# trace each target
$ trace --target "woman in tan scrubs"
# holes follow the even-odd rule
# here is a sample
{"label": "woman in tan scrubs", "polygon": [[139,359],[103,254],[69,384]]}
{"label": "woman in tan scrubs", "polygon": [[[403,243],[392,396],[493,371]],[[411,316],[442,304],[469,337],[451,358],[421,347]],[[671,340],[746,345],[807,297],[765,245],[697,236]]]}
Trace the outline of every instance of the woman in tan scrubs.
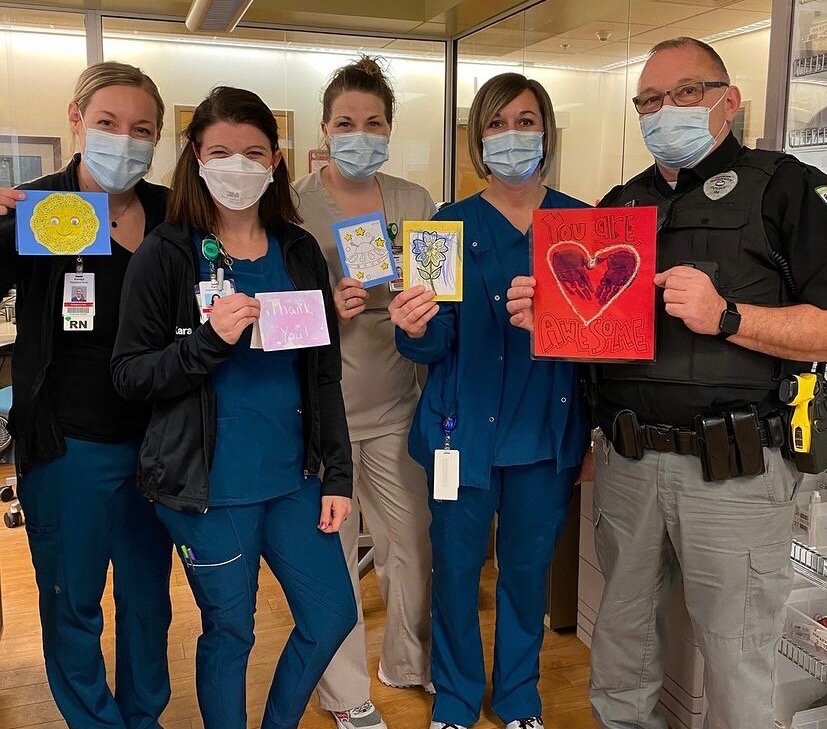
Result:
{"label": "woman in tan scrubs", "polygon": [[[358,280],[345,278],[331,228],[333,223],[359,215],[383,211],[392,237],[404,219],[430,219],[436,210],[429,194],[423,187],[376,171],[387,158],[394,106],[394,94],[376,61],[364,57],[337,70],[323,95],[322,131],[332,159],[329,165],[296,181],[303,226],[317,238],[330,268],[340,326],[343,367],[343,390],[354,458],[354,508],[361,508],[374,543],[376,572],[388,613],[378,675],[383,683],[397,687],[421,687],[431,692],[429,659],[430,643],[429,599],[431,564],[427,483],[424,472],[408,455],[407,436],[419,393],[414,364],[398,354],[387,309],[395,284],[382,284],[366,290]],[[358,546],[359,518],[350,518],[340,532],[359,607],[359,622],[333,659],[319,685],[320,705],[334,714],[338,729],[388,729],[370,698],[370,678],[367,666],[365,633],[358,583]]]}

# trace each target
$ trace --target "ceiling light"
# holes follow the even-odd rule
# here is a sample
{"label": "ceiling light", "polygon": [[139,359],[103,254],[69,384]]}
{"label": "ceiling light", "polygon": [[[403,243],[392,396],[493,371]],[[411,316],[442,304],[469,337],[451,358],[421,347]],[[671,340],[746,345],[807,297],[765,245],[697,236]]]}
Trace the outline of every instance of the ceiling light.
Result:
{"label": "ceiling light", "polygon": [[254,0],[193,0],[185,22],[186,27],[193,32],[201,31],[210,32],[231,32],[236,26],[251,5]]}

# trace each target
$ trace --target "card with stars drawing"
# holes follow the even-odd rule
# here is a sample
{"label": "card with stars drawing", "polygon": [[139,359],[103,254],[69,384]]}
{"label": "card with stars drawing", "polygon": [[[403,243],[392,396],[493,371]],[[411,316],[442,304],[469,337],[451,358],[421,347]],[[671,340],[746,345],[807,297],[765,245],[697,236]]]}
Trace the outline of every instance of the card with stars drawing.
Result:
{"label": "card with stars drawing", "polygon": [[390,238],[384,216],[381,211],[336,222],[332,225],[333,235],[337,245],[345,276],[361,281],[367,289],[368,288],[395,280],[398,276],[396,271]]}

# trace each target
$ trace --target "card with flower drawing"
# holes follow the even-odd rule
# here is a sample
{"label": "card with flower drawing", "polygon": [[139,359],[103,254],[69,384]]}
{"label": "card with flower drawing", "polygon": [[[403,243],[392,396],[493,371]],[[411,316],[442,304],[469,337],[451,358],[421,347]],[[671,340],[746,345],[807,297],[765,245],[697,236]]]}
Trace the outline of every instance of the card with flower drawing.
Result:
{"label": "card with flower drawing", "polygon": [[463,245],[463,223],[459,221],[411,221],[405,220],[402,227],[404,289],[418,285],[422,285],[436,293],[435,301],[462,301]]}

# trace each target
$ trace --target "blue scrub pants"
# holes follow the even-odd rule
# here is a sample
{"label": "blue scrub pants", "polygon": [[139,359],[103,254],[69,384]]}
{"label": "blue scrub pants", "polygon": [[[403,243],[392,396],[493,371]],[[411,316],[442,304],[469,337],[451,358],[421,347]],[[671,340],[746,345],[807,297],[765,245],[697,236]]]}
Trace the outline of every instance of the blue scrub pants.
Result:
{"label": "blue scrub pants", "polygon": [[157,504],[156,511],[172,536],[179,553],[183,544],[194,553],[193,559],[184,561],[187,576],[202,617],[202,634],[198,640],[196,659],[197,693],[205,729],[246,729],[246,674],[249,654],[254,644],[254,618],[260,559],[262,555],[281,585],[296,623],[277,664],[260,729],[296,729],[315,687],[334,654],[355,625],[357,616],[354,595],[338,534],[325,534],[317,529],[320,515],[320,485],[316,478],[297,491],[259,504],[211,508],[204,514],[180,512]]}
{"label": "blue scrub pants", "polygon": [[[107,444],[68,439],[66,455],[32,468],[20,483],[19,496],[25,515],[27,532],[39,591],[40,616],[47,677],[56,703],[70,729],[159,729],[158,720],[170,697],[167,663],[167,633],[171,618],[169,583],[171,564],[171,541],[148,503],[138,493],[135,480],[139,442]],[[101,602],[110,561],[113,565],[116,665],[114,697],[108,688],[100,641],[103,625]]]}
{"label": "blue scrub pants", "polygon": [[496,542],[498,573],[496,589],[496,614],[492,709],[504,723],[543,713],[537,686],[539,678],[539,655],[543,640],[547,575],[556,542],[565,523],[577,468],[558,473],[553,460],[535,464],[493,468],[490,489],[460,487],[458,501],[430,501],[432,516],[430,531],[433,551],[432,616],[432,679],[436,689],[433,720],[470,727],[478,720],[486,684],[478,609],[479,586],[493,515],[498,514]]}

